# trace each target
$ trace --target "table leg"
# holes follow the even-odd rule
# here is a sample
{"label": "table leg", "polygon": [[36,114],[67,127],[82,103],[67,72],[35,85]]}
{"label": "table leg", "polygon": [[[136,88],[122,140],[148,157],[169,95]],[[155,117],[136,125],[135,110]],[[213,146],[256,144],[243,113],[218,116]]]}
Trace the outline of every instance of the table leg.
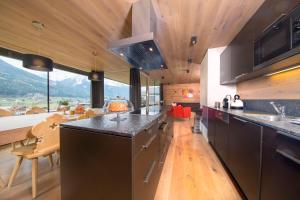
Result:
{"label": "table leg", "polygon": [[0,178],[0,188],[5,186],[5,185],[4,181]]}

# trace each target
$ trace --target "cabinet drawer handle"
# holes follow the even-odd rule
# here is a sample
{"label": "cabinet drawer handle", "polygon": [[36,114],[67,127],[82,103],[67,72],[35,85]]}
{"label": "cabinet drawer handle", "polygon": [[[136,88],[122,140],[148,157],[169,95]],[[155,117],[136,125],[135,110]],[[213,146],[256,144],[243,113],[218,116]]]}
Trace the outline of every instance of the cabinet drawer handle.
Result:
{"label": "cabinet drawer handle", "polygon": [[163,128],[163,132],[167,132],[166,131],[168,127],[169,123],[166,123]]}
{"label": "cabinet drawer handle", "polygon": [[164,164],[165,156],[167,152],[168,148],[166,147],[165,146],[164,151],[161,156],[160,160],[160,164],[163,165]]}
{"label": "cabinet drawer handle", "polygon": [[248,123],[248,121],[235,117],[232,117],[235,119],[239,121],[244,123]]}
{"label": "cabinet drawer handle", "polygon": [[163,130],[167,123],[168,122],[161,122],[160,126],[159,127],[160,130]]}
{"label": "cabinet drawer handle", "polygon": [[288,133],[283,131],[277,130],[276,132],[281,135],[291,138],[295,139],[299,141],[300,141],[300,138],[298,136],[291,134],[293,133]]}
{"label": "cabinet drawer handle", "polygon": [[157,161],[153,161],[153,162],[144,180],[144,183],[148,183],[155,168],[156,162]]}
{"label": "cabinet drawer handle", "polygon": [[290,160],[299,165],[300,165],[300,160],[296,158],[292,155],[291,155],[283,150],[276,149],[276,153],[277,153],[286,158],[289,160]]}
{"label": "cabinet drawer handle", "polygon": [[147,142],[147,143],[143,145],[143,149],[146,150],[147,150],[152,143],[154,141],[157,136],[157,134],[156,134],[150,138]]}

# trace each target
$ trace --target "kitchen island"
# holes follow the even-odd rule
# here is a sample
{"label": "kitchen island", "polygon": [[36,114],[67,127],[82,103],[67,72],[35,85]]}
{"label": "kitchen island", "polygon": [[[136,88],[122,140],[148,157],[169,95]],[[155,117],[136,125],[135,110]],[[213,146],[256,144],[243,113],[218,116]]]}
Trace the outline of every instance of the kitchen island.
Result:
{"label": "kitchen island", "polygon": [[117,122],[110,120],[117,115],[111,114],[64,124],[61,127],[61,199],[120,199],[125,200],[154,199],[156,189],[170,142],[173,136],[173,126],[172,119],[167,116],[165,109],[154,107],[148,112],[144,109],[130,113],[120,115],[127,120]]}

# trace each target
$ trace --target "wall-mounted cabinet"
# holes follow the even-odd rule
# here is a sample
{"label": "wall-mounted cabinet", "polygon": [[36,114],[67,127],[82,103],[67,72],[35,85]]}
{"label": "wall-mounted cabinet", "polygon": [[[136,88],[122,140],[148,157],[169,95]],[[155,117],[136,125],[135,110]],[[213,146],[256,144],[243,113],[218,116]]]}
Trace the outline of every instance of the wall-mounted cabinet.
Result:
{"label": "wall-mounted cabinet", "polygon": [[[259,67],[255,66],[254,59],[255,61],[254,49],[255,49],[254,45],[257,39],[261,37],[275,23],[281,18],[291,12],[300,2],[299,0],[281,1],[283,0],[266,0],[253,16],[242,29],[223,52],[220,58],[221,84],[231,84],[247,80],[267,74],[290,66],[299,63],[294,57],[296,55],[295,51],[293,54],[289,53],[258,65]],[[278,64],[277,62],[285,60],[286,58],[287,60]]]}

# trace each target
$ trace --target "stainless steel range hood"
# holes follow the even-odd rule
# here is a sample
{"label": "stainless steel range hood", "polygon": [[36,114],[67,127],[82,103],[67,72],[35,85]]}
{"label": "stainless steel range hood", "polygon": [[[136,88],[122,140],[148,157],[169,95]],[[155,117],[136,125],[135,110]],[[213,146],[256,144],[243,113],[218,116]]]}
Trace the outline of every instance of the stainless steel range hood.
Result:
{"label": "stainless steel range hood", "polygon": [[156,39],[156,14],[151,0],[141,0],[133,4],[132,9],[132,37],[126,38],[120,40],[114,41],[109,43],[108,48],[115,54],[121,57],[134,67],[137,68],[141,68],[146,71],[148,71],[162,68],[167,68],[166,63],[165,63],[160,49],[158,45],[158,41]]}

